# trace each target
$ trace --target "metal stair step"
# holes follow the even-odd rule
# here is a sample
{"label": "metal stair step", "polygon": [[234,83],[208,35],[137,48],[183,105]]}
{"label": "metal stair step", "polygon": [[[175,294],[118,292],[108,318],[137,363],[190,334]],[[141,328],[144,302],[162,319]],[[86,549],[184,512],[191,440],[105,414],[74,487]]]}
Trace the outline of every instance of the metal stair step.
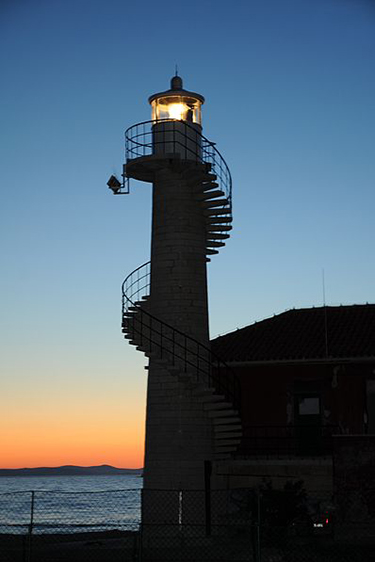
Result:
{"label": "metal stair step", "polygon": [[222,433],[224,431],[228,433],[238,431],[236,432],[242,431],[242,429],[241,422],[237,421],[237,422],[226,424],[215,424],[214,426],[215,436],[217,432],[218,433]]}
{"label": "metal stair step", "polygon": [[215,449],[216,451],[220,450],[224,451],[224,449],[229,449],[234,450],[238,448],[239,442],[235,441],[232,443],[226,442],[228,443],[217,442],[215,439]]}
{"label": "metal stair step", "polygon": [[206,209],[204,212],[204,216],[209,217],[220,217],[223,215],[231,215],[231,209],[230,207],[226,207],[224,208],[220,208]]}
{"label": "metal stair step", "polygon": [[223,242],[217,241],[210,239],[209,238],[206,243],[208,247],[213,248],[224,247],[225,245],[225,243]]}
{"label": "metal stair step", "polygon": [[224,199],[217,199],[210,201],[211,200],[206,201],[202,201],[201,204],[205,209],[210,208],[218,207],[222,206],[222,207],[226,206],[230,206],[227,198],[222,198]]}
{"label": "metal stair step", "polygon": [[213,250],[209,248],[206,248],[206,254],[210,255],[214,255],[220,253],[217,250]]}
{"label": "metal stair step", "polygon": [[229,231],[233,229],[232,225],[221,225],[211,224],[207,226],[207,232],[218,232]]}
{"label": "metal stair step", "polygon": [[202,193],[196,195],[196,198],[201,201],[206,201],[210,199],[215,199],[213,198],[221,197],[224,195],[225,195],[223,191],[219,190],[215,190],[213,191],[206,191]]}
{"label": "metal stair step", "polygon": [[208,397],[207,398],[207,403],[214,403],[225,402],[225,396],[223,395],[213,394]]}
{"label": "metal stair step", "polygon": [[204,405],[204,409],[208,411],[213,410],[220,410],[227,409],[232,407],[232,404],[228,402],[222,401],[218,401],[213,403]]}
{"label": "metal stair step", "polygon": [[206,181],[208,182],[201,183],[199,187],[202,188],[205,192],[210,190],[215,189],[219,187],[219,183],[218,183],[215,181]]}
{"label": "metal stair step", "polygon": [[210,235],[212,238],[213,239],[224,240],[230,238],[230,235],[228,234],[216,233],[214,233]]}
{"label": "metal stair step", "polygon": [[226,418],[236,417],[236,419],[240,419],[238,417],[238,412],[235,410],[231,409],[219,410],[209,411],[208,413],[208,417],[218,419],[223,418],[228,419]]}
{"label": "metal stair step", "polygon": [[229,436],[224,439],[221,438],[216,435],[215,436],[215,441],[219,443],[224,445],[233,443],[239,444],[242,438],[242,436],[240,437]]}
{"label": "metal stair step", "polygon": [[242,431],[235,430],[237,431],[227,431],[223,432],[219,431],[215,431],[215,439],[221,439],[223,440],[231,438],[236,438],[241,439],[243,434],[242,435]]}
{"label": "metal stair step", "polygon": [[215,224],[219,225],[222,223],[230,223],[233,221],[233,217],[217,217],[209,218],[211,217],[206,217],[206,221],[211,225]]}
{"label": "metal stair step", "polygon": [[213,418],[213,423],[218,426],[221,425],[225,425],[227,426],[233,424],[240,424],[241,420],[238,416],[232,415],[234,416],[226,417],[221,417]]}
{"label": "metal stair step", "polygon": [[216,451],[220,448],[230,447],[233,451],[233,449],[237,449],[240,444],[241,440],[234,440],[230,441],[228,440],[227,442],[223,442],[215,441],[215,449]]}

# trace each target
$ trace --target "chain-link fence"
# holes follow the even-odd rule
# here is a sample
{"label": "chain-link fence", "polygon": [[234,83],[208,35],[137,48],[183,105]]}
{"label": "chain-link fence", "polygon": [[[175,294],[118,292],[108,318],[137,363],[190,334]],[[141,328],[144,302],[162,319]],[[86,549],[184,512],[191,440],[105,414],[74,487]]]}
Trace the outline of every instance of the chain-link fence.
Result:
{"label": "chain-link fence", "polygon": [[25,492],[0,494],[0,562],[166,562],[170,561],[193,562],[375,562],[375,490],[368,490],[359,500],[354,493],[346,498],[328,493],[306,492],[301,483],[288,483],[283,489],[275,489],[270,485],[264,484],[256,489],[208,490],[132,490],[83,493],[53,492]]}
{"label": "chain-link fence", "polygon": [[141,490],[124,490],[105,492],[17,492],[0,494],[0,562],[57,562],[61,561],[78,562],[112,562],[137,559],[140,520]]}

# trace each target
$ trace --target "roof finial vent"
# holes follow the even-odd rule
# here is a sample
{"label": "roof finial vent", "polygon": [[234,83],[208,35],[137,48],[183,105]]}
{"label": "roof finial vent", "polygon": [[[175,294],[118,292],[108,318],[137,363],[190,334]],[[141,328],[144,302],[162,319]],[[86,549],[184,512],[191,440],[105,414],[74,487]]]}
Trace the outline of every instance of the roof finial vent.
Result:
{"label": "roof finial vent", "polygon": [[183,83],[182,79],[178,74],[178,68],[176,63],[175,72],[175,76],[172,77],[171,82],[171,89],[174,90],[182,90],[183,88]]}

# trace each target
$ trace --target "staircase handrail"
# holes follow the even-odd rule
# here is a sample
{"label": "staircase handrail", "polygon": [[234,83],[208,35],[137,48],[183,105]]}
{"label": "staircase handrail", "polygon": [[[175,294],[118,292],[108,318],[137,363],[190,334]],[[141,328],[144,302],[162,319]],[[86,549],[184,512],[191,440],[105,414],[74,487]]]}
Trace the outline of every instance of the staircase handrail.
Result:
{"label": "staircase handrail", "polygon": [[[145,336],[142,332],[142,320],[140,334],[147,338],[150,343],[160,348],[161,356],[163,352],[163,339],[173,345],[173,352],[178,359],[183,360],[186,373],[189,366],[197,372],[197,380],[199,381],[199,374],[209,378],[203,382],[211,383],[218,394],[223,394],[239,412],[241,404],[240,397],[240,384],[232,369],[212,351],[197,340],[185,334],[176,328],[162,321],[143,309],[139,302],[144,297],[149,296],[150,280],[150,260],[137,268],[126,277],[122,285],[122,323],[131,306],[139,311],[141,315],[145,315],[149,320],[150,337]],[[154,322],[154,332],[156,322],[160,327],[160,331],[156,332],[161,341],[151,340],[152,322]],[[194,363],[188,358],[192,353],[191,344],[187,353],[187,345],[189,341],[197,350],[195,356],[198,362]],[[175,347],[182,349],[184,355],[180,356],[175,354]],[[180,344],[176,339],[176,333],[183,339],[184,345]],[[208,367],[208,372],[202,368],[202,362]],[[128,292],[132,287],[136,288],[129,296]],[[167,336],[168,330],[172,332],[172,337]],[[216,368],[218,372],[214,373],[212,367]],[[220,373],[223,369],[224,374]],[[208,361],[205,356],[209,357]]]}
{"label": "staircase handrail", "polygon": [[[167,122],[179,124],[173,131],[173,141],[168,137],[167,143],[177,145],[193,156],[193,160],[210,165],[212,172],[216,175],[220,190],[224,192],[230,206],[232,203],[232,180],[229,168],[223,157],[213,142],[208,139],[196,128],[185,121],[173,119],[161,119],[155,120],[144,121],[131,126],[125,132],[125,151],[126,163],[136,158],[153,155],[155,140],[153,137],[153,125]],[[181,136],[186,139],[186,143],[181,143],[180,138]],[[200,140],[194,142],[194,138]],[[166,142],[163,138],[162,142]]]}

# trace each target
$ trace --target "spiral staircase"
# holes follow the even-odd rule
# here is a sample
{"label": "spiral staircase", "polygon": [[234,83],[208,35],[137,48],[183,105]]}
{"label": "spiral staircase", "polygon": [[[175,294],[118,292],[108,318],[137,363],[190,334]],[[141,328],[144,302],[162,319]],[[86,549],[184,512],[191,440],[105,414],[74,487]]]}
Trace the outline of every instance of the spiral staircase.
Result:
{"label": "spiral staircase", "polygon": [[[151,262],[147,262],[136,269],[124,281],[122,287],[122,332],[127,340],[156,364],[167,371],[201,403],[209,422],[213,424],[214,444],[214,457],[218,460],[229,458],[236,450],[242,437],[240,410],[240,388],[237,378],[231,369],[205,346],[198,341],[152,315],[152,304],[150,294]],[[192,164],[181,168],[182,179],[189,184],[205,221],[206,229],[206,257],[207,261],[223,247],[232,227],[231,176],[226,163],[214,145],[194,129],[194,134],[197,139],[196,149],[191,149],[191,125],[177,121],[178,132],[174,154],[181,153],[181,147],[184,143],[181,133],[182,127],[189,139],[189,153],[186,157]],[[138,178],[151,172],[139,172],[142,167],[146,170],[148,163],[153,157],[156,145],[152,137],[152,127],[155,122],[145,122],[134,126],[126,131],[126,164],[124,168],[124,184],[128,193],[129,176]]]}

